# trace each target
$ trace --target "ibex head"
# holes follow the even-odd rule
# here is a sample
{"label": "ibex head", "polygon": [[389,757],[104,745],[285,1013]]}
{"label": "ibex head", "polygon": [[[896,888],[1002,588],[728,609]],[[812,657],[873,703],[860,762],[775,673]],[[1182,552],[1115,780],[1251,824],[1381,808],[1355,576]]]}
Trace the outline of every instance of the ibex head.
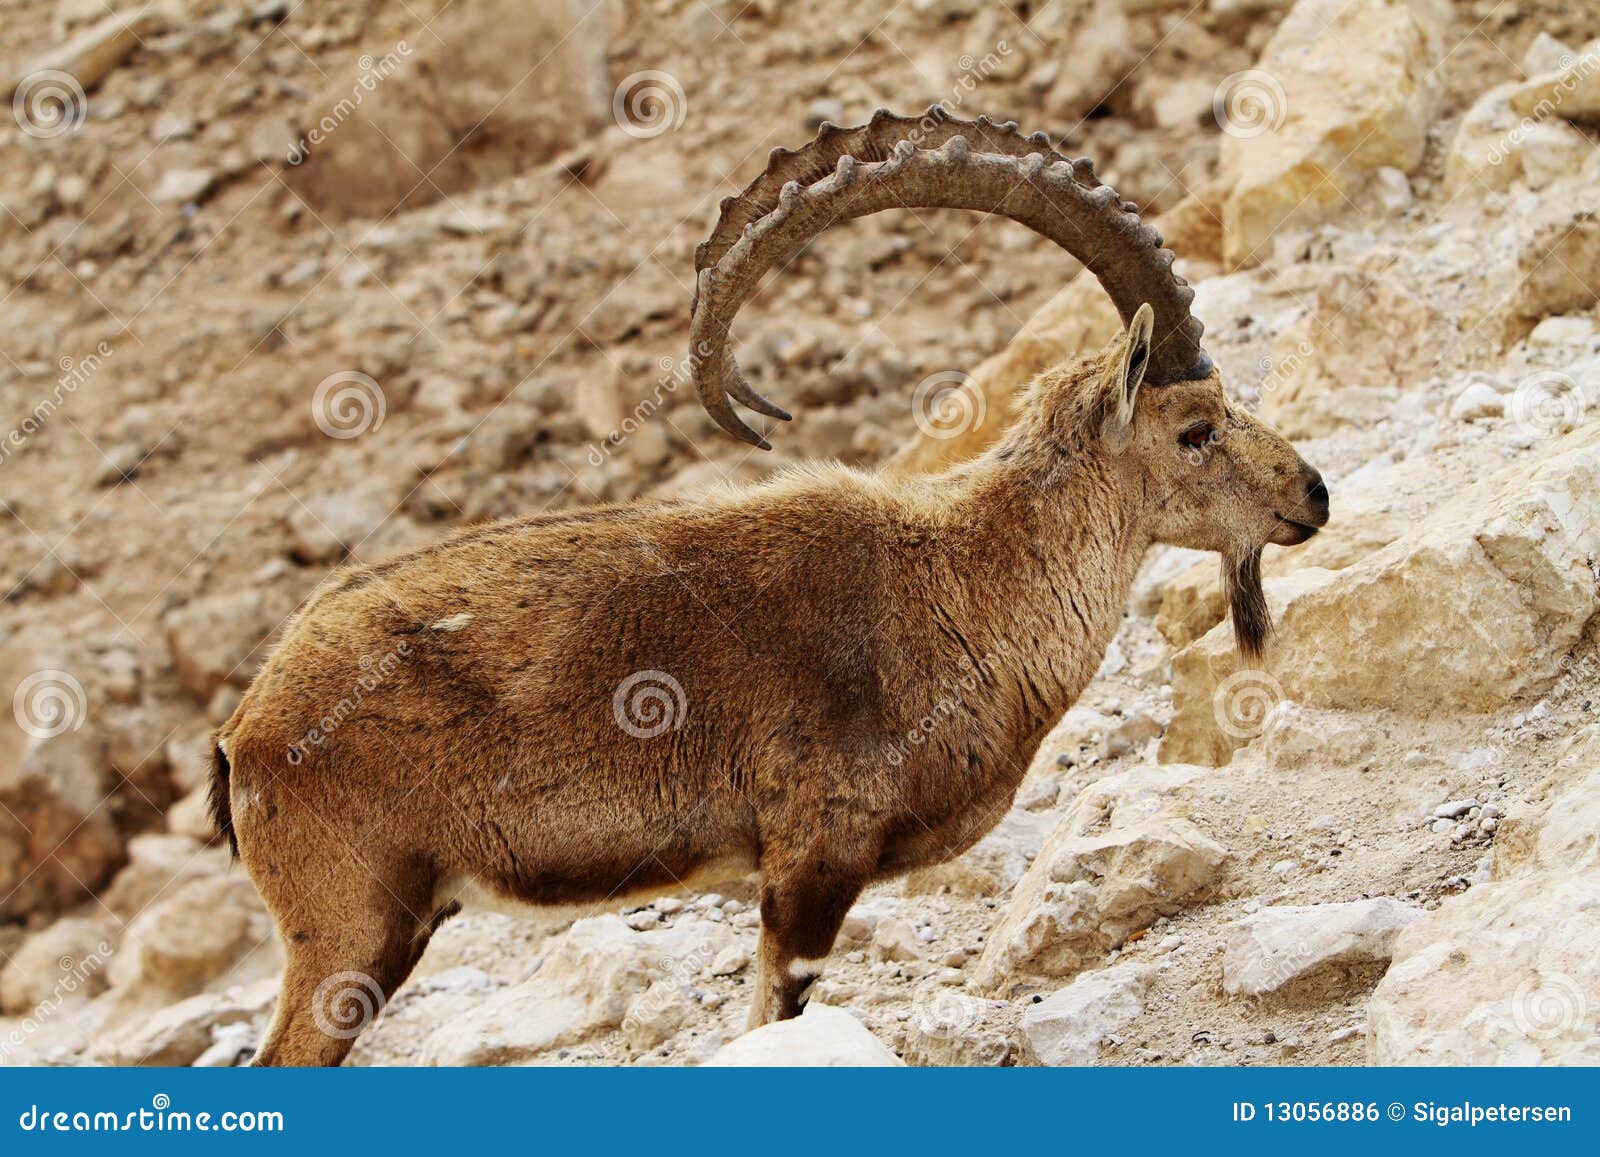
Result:
{"label": "ibex head", "polygon": [[1094,176],[1092,162],[1065,158],[1042,133],[1024,137],[1013,123],[956,120],[936,105],[918,119],[878,111],[867,125],[848,129],[824,123],[816,139],[798,151],[773,150],[766,171],[737,197],[725,199],[716,229],[696,251],[698,279],[691,331],[698,395],[715,421],[733,436],[766,450],[770,443],[734,411],[733,400],[771,418],[790,417],[748,385],[729,347],[729,326],[768,270],[788,260],[829,225],[889,208],[961,208],[1002,215],[1029,227],[1068,251],[1099,279],[1128,326],[1106,353],[1043,377],[1022,420],[1042,453],[1092,454],[1145,498],[1153,541],[1221,552],[1239,646],[1254,658],[1270,628],[1258,569],[1265,544],[1295,545],[1308,539],[1328,518],[1328,493],[1319,476],[1284,438],[1228,402],[1213,363],[1199,345],[1203,326],[1189,311],[1195,293],[1171,268],[1175,256],[1129,204]]}
{"label": "ibex head", "polygon": [[1104,367],[1088,381],[1090,421],[1079,446],[1109,459],[1109,468],[1145,494],[1151,535],[1156,542],[1221,553],[1238,646],[1250,659],[1258,657],[1270,626],[1260,579],[1260,554],[1266,543],[1295,546],[1311,538],[1329,519],[1329,494],[1319,472],[1306,463],[1283,436],[1227,400],[1219,372],[1154,388],[1142,388],[1153,339],[1153,311],[1143,304],[1104,356]]}

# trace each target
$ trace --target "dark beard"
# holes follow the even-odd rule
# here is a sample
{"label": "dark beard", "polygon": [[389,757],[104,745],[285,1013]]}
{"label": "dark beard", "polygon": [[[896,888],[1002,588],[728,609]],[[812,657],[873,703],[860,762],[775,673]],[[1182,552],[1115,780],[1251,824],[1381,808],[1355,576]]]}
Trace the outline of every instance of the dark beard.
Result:
{"label": "dark beard", "polygon": [[1257,548],[1235,556],[1224,556],[1222,561],[1223,581],[1229,605],[1237,647],[1242,658],[1249,664],[1259,664],[1266,640],[1273,630],[1262,583],[1260,570],[1261,550]]}

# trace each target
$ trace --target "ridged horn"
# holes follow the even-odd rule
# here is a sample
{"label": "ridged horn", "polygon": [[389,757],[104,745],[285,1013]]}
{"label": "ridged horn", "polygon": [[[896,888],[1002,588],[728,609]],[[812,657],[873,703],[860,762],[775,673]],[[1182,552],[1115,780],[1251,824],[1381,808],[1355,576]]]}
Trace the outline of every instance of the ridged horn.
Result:
{"label": "ridged horn", "polygon": [[848,130],[825,124],[816,139],[799,151],[774,150],[766,171],[737,197],[726,200],[713,235],[696,249],[697,284],[691,324],[692,365],[700,399],[719,426],[741,440],[767,450],[771,445],[735,413],[730,398],[768,416],[788,420],[789,414],[751,389],[728,347],[731,322],[769,269],[787,260],[831,224],[892,208],[963,208],[1007,217],[1041,234],[1075,256],[1103,284],[1126,324],[1146,301],[1155,312],[1155,334],[1146,382],[1155,385],[1207,376],[1212,364],[1200,347],[1201,323],[1189,313],[1194,291],[1172,271],[1173,256],[1154,229],[1142,223],[1133,207],[1094,177],[1091,163],[1061,156],[1041,133],[1025,138],[1012,123],[956,120],[935,106],[918,119],[878,111],[867,125]]}

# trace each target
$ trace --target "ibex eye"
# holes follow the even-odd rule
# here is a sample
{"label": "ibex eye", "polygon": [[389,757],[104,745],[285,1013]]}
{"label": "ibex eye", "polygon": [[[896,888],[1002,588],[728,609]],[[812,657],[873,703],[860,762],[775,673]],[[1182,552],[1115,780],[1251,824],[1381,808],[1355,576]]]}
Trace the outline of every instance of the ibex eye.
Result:
{"label": "ibex eye", "polygon": [[1210,441],[1214,433],[1214,427],[1207,423],[1200,423],[1185,430],[1179,437],[1180,444],[1187,448],[1194,449],[1203,449]]}

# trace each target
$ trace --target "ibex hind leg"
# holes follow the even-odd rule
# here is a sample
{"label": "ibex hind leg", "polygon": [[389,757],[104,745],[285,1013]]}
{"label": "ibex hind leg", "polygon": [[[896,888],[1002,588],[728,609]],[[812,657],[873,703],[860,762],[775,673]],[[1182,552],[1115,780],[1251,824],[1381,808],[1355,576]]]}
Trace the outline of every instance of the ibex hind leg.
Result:
{"label": "ibex hind leg", "polygon": [[755,993],[748,1023],[750,1029],[801,1014],[811,985],[818,979],[846,914],[871,877],[871,859],[859,864],[850,859],[810,857],[791,862],[764,852],[762,860],[761,921]]}
{"label": "ibex hind leg", "polygon": [[275,1066],[331,1066],[341,1064],[360,1034],[377,1016],[417,963],[442,915],[431,912],[432,879],[390,871],[375,879],[368,869],[351,863],[335,872],[340,885],[307,886],[285,905],[267,897],[285,946],[287,961],[275,1015],[267,1037],[252,1063]]}

